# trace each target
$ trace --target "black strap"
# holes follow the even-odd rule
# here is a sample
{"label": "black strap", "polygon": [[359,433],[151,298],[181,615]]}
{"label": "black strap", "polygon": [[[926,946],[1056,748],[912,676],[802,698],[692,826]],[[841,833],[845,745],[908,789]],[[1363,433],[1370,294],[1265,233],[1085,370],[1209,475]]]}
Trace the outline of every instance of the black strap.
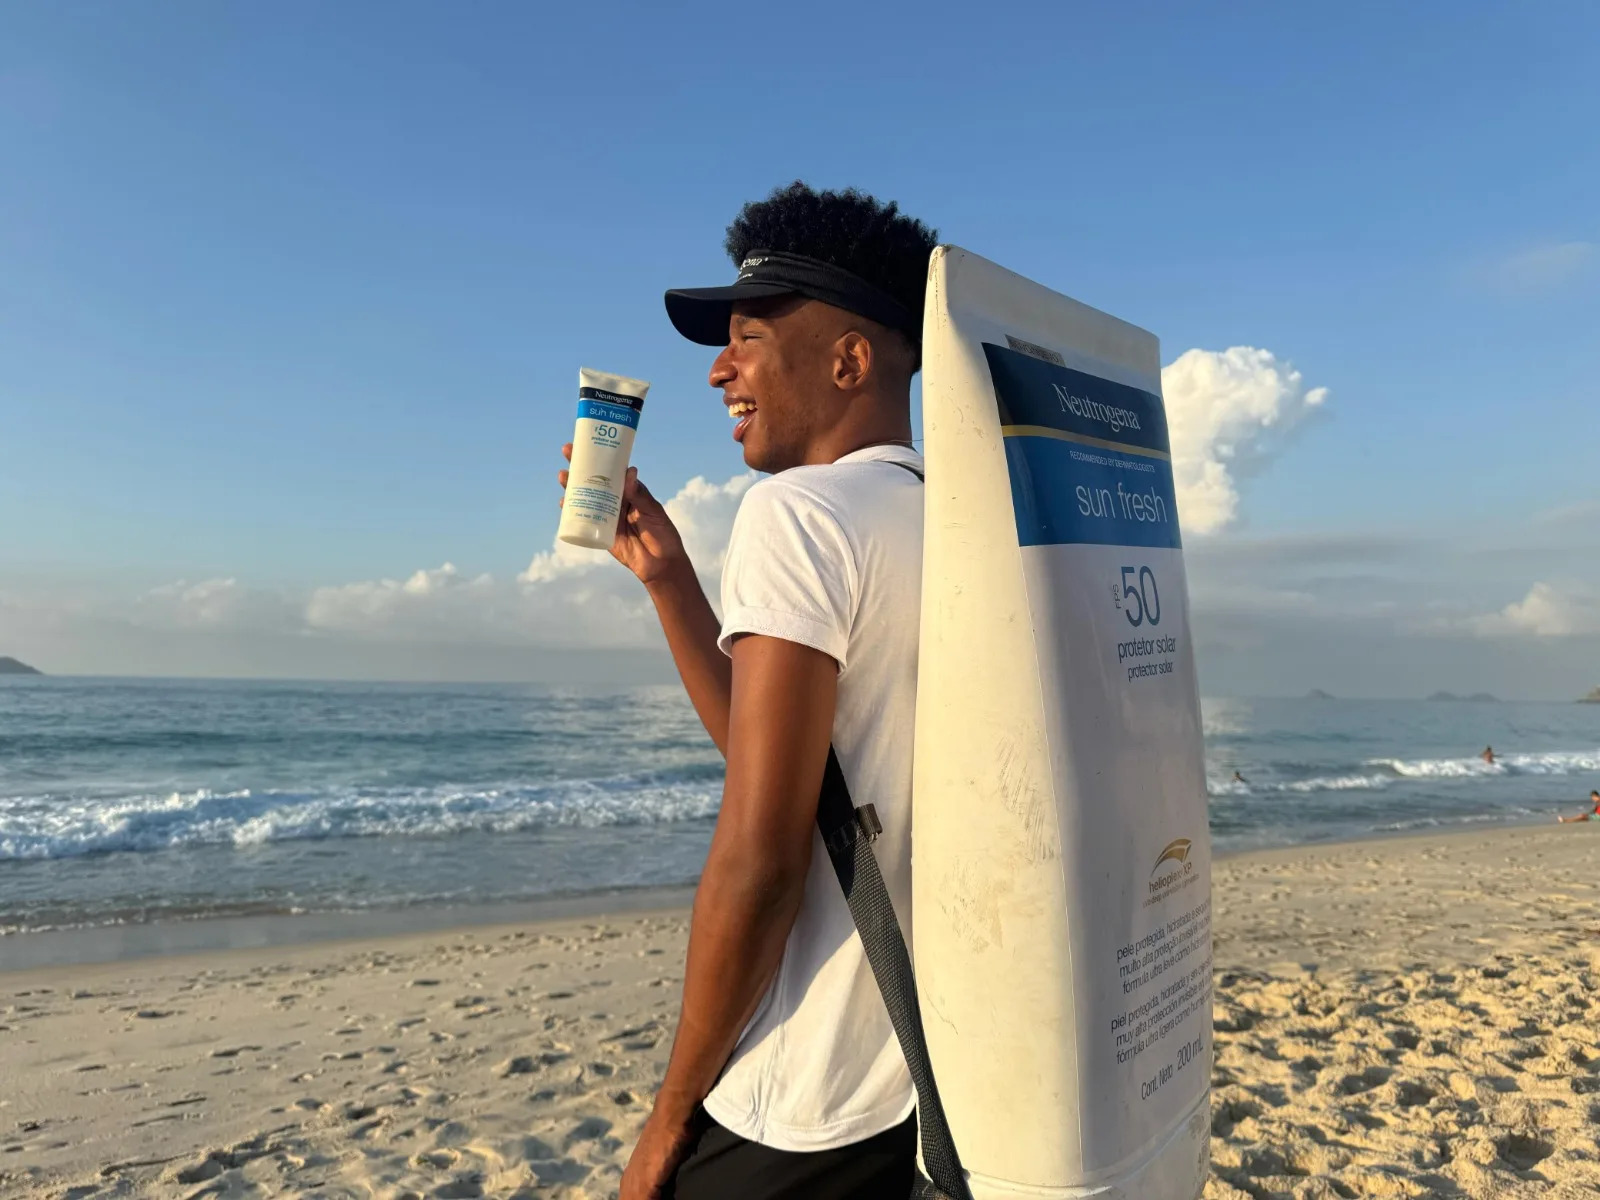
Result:
{"label": "black strap", "polygon": [[910,956],[870,842],[882,829],[872,805],[854,806],[835,751],[831,746],[818,803],[817,823],[881,993],[916,1090],[923,1158],[937,1196],[955,1200],[971,1200],[963,1171],[942,1106],[927,1049]]}
{"label": "black strap", "polygon": [[[817,824],[890,1017],[916,1091],[923,1160],[932,1181],[920,1178],[912,1195],[933,1200],[970,1200],[970,1193],[941,1102],[927,1048],[911,960],[871,843],[882,829],[871,803],[856,809],[834,749],[830,746],[817,812]],[[923,481],[923,473],[911,464],[896,460],[877,460],[904,469]]]}

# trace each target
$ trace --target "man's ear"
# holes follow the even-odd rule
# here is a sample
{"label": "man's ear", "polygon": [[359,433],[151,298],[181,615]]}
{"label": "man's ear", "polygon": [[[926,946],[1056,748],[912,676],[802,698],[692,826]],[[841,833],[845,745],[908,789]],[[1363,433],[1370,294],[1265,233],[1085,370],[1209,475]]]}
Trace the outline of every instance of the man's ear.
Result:
{"label": "man's ear", "polygon": [[833,381],[840,390],[856,390],[863,386],[873,369],[873,348],[869,339],[860,332],[851,330],[836,341]]}

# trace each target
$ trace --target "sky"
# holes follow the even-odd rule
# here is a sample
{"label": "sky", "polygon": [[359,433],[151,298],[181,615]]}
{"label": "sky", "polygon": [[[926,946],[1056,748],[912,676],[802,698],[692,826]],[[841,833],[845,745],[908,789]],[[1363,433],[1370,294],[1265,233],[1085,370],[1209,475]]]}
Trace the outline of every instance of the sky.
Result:
{"label": "sky", "polygon": [[576,367],[586,365],[653,380],[633,461],[681,517],[709,587],[746,477],[702,349],[678,339],[663,316],[661,291],[730,279],[721,233],[741,204],[795,178],[892,197],[955,243],[1155,332],[1161,340],[1202,684],[1209,694],[1425,695],[1438,688],[1557,700],[1600,683],[1600,137],[1600,9],[1592,5],[1012,5],[1001,15],[962,5],[553,5],[174,1],[160,5],[0,4],[0,650],[59,673],[640,681],[672,677],[641,593],[620,568],[554,551],[557,451],[572,429]]}

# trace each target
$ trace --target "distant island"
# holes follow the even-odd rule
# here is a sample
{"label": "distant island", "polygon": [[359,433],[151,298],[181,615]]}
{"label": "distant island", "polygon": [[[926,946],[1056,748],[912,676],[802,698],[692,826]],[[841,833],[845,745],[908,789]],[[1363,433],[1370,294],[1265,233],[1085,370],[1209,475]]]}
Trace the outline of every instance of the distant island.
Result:
{"label": "distant island", "polygon": [[0,656],[0,675],[42,675],[42,672],[12,657]]}
{"label": "distant island", "polygon": [[1579,703],[1589,703],[1600,704],[1600,686],[1590,690],[1584,697],[1580,698]]}
{"label": "distant island", "polygon": [[1305,698],[1315,700],[1332,700],[1336,698],[1329,693],[1320,689],[1313,688]]}
{"label": "distant island", "polygon": [[1460,702],[1483,703],[1500,703],[1499,699],[1492,694],[1480,692],[1465,696],[1460,696],[1447,691],[1440,691],[1429,696],[1428,700],[1432,702]]}

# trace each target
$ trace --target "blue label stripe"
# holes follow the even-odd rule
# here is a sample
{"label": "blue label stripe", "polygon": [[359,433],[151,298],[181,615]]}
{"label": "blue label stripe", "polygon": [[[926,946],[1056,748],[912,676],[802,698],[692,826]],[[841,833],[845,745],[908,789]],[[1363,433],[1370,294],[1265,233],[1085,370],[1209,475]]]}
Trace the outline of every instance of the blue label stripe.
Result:
{"label": "blue label stripe", "polygon": [[587,399],[593,399],[603,401],[636,409],[642,409],[643,400],[641,398],[593,387],[581,387],[579,393],[580,400]]}
{"label": "blue label stripe", "polygon": [[1164,455],[1171,453],[1161,397],[1144,390],[1057,365],[994,344],[984,343],[1002,427],[1024,426],[1089,439],[1101,446],[1124,446]]}
{"label": "blue label stripe", "polygon": [[1038,359],[1001,346],[985,343],[1004,441],[1019,541],[1022,546],[1081,544],[1182,548],[1163,401],[1155,394]]}
{"label": "blue label stripe", "polygon": [[1004,439],[1020,545],[1086,544],[1181,548],[1171,463],[1150,457],[1081,446],[1057,438],[1017,436]]}
{"label": "blue label stripe", "polygon": [[577,413],[578,419],[588,419],[621,425],[636,429],[639,418],[639,410],[628,406],[590,399],[580,399]]}

